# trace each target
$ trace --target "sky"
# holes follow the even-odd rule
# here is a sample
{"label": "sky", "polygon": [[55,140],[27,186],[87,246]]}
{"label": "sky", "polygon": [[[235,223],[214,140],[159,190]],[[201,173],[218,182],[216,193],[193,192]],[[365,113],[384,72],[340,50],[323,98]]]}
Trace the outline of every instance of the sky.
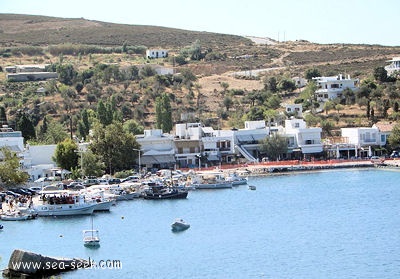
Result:
{"label": "sky", "polygon": [[63,1],[51,0],[0,0],[0,13],[8,13],[50,16],[68,18],[82,18],[115,23],[139,25],[150,25],[177,28],[187,30],[212,32],[245,36],[268,37],[275,40],[284,41],[306,40],[314,43],[327,44],[331,43],[366,44],[375,44],[387,46],[400,46],[400,38],[398,34],[400,4],[400,0],[337,0],[333,1],[319,0],[199,0],[153,0],[149,1],[137,0],[67,0]]}

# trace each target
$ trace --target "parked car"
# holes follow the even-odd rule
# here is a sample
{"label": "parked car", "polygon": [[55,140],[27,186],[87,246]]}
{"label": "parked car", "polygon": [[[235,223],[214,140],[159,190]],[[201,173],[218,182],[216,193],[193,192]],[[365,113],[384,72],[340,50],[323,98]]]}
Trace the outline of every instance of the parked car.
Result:
{"label": "parked car", "polygon": [[30,187],[29,190],[30,190],[36,193],[36,194],[40,192],[42,189],[41,187],[33,186],[34,187]]}
{"label": "parked car", "polygon": [[117,184],[121,183],[121,180],[118,178],[111,178],[108,180],[108,184]]}
{"label": "parked car", "polygon": [[8,190],[10,191],[6,191],[6,194],[14,197],[20,197],[21,195],[12,191]]}
{"label": "parked car", "polygon": [[10,191],[23,195],[31,195],[31,192],[27,191],[26,189],[20,188],[11,188]]}
{"label": "parked car", "polygon": [[400,156],[398,151],[393,151],[390,156],[390,158],[399,158]]}

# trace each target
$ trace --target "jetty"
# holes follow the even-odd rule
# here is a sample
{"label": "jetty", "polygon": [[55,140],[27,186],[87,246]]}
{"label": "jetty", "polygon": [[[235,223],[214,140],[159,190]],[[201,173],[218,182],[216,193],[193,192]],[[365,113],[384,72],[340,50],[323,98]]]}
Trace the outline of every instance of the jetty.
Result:
{"label": "jetty", "polygon": [[74,259],[66,258],[50,257],[35,253],[27,251],[17,249],[14,250],[9,259],[8,268],[3,271],[3,276],[9,278],[40,278],[57,274],[68,271],[84,268],[90,267],[90,263],[86,260],[72,258]]}

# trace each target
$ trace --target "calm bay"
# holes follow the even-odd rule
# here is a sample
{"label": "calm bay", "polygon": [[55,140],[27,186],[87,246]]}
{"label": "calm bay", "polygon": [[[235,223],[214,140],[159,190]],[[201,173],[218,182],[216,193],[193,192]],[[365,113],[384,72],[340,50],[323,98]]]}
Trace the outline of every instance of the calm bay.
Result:
{"label": "calm bay", "polygon": [[[120,202],[107,213],[94,213],[94,226],[100,230],[101,247],[97,249],[84,248],[82,240],[82,230],[90,228],[90,216],[56,218],[50,217],[20,222],[1,222],[5,227],[0,233],[0,268],[4,269],[13,250],[18,248],[50,256],[70,257],[89,259],[105,264],[118,261],[122,266],[113,268],[108,267],[79,270],[61,274],[61,278],[280,278],[400,278],[400,172],[380,169],[349,169],[256,177],[249,177],[249,184],[257,186],[257,190],[251,191],[245,186],[238,186],[231,189],[190,191],[187,199],[154,201],[141,199]],[[178,233],[172,233],[170,225],[179,216],[192,225],[188,230]]]}

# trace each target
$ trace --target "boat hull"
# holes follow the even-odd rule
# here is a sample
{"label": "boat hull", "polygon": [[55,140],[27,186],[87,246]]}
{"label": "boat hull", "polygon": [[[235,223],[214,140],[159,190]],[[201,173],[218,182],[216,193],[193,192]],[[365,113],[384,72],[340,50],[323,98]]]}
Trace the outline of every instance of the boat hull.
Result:
{"label": "boat hull", "polygon": [[179,191],[179,192],[160,194],[156,194],[158,193],[152,194],[146,193],[144,197],[144,199],[158,200],[165,199],[183,199],[187,198],[188,192],[186,191]]}
{"label": "boat hull", "polygon": [[111,207],[114,203],[114,201],[101,201],[103,202],[99,202],[95,204],[94,212],[95,211],[110,211]]}
{"label": "boat hull", "polygon": [[193,184],[193,185],[195,188],[196,189],[221,189],[232,188],[232,183],[230,182],[222,182],[220,183],[208,183],[200,184],[202,183],[197,184]]}
{"label": "boat hull", "polygon": [[67,204],[58,204],[54,205],[41,205],[36,207],[35,210],[38,216],[61,216],[82,215],[88,215],[92,214],[96,206],[96,204],[85,204],[81,205]]}
{"label": "boat hull", "polygon": [[1,220],[6,221],[22,221],[32,219],[34,218],[29,215],[1,215],[0,218]]}

